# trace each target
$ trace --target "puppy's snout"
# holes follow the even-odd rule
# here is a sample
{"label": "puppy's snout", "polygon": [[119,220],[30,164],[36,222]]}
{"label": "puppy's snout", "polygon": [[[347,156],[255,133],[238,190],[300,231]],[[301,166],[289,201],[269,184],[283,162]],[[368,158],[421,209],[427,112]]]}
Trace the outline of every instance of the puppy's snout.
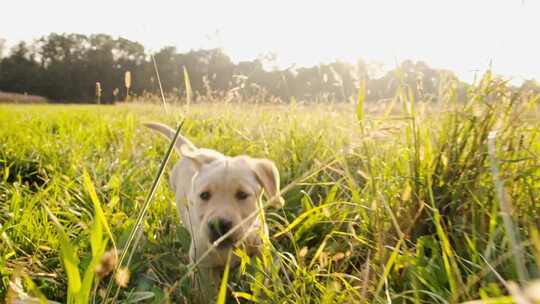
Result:
{"label": "puppy's snout", "polygon": [[224,235],[232,229],[233,225],[232,221],[227,220],[222,218],[215,218],[217,219],[213,219],[208,222],[208,229],[211,242],[215,241]]}

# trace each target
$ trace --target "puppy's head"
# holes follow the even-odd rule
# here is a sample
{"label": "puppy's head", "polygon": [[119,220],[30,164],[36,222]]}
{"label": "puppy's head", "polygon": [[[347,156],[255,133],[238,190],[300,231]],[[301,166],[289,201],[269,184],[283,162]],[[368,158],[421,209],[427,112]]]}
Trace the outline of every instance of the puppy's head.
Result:
{"label": "puppy's head", "polygon": [[218,250],[228,250],[235,244],[242,240],[254,241],[258,238],[257,229],[260,223],[257,215],[261,194],[264,192],[273,206],[282,206],[283,202],[279,190],[279,173],[274,163],[266,159],[256,159],[245,156],[233,157],[224,157],[218,154],[213,154],[207,150],[199,149],[197,150],[184,150],[182,154],[192,162],[197,173],[193,177],[191,190],[189,194],[189,199],[193,207],[192,216],[196,216],[200,227],[195,227],[199,237],[210,245],[221,239],[217,246]]}

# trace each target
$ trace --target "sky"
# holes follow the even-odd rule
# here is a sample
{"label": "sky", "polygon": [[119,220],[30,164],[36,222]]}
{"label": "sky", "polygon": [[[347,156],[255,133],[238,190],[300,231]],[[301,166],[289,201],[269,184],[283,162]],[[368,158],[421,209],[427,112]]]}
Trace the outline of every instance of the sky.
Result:
{"label": "sky", "polygon": [[176,1],[156,0],[151,1],[99,0],[86,1],[72,0],[2,0],[0,7],[0,38],[5,38],[10,46],[21,40],[29,41],[52,32],[99,33],[105,33],[141,42],[148,49],[156,51],[165,46],[174,45],[180,52],[194,49],[220,47],[235,61],[252,60],[262,54],[270,52],[277,54],[278,67],[307,66],[338,60],[353,62],[360,58],[370,62],[380,62],[387,71],[405,59],[422,60],[433,67],[453,70],[464,80],[471,81],[476,73],[485,71],[490,65],[495,73],[509,77],[516,82],[532,78],[540,80],[540,0],[337,0],[329,1],[307,0],[274,0],[270,1],[244,0],[213,1],[209,0]]}

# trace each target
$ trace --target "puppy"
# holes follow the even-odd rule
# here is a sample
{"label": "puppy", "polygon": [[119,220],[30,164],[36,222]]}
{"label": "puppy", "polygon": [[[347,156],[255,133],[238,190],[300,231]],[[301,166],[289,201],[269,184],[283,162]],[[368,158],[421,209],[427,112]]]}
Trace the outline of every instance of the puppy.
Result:
{"label": "puppy", "polygon": [[[260,215],[262,192],[266,195],[270,206],[281,208],[285,202],[280,194],[279,173],[274,163],[267,159],[257,159],[246,156],[228,157],[214,150],[198,148],[180,134],[174,148],[182,158],[173,168],[169,180],[170,186],[175,195],[176,205],[183,224],[190,233],[192,238],[189,254],[191,263],[198,262],[200,267],[218,274],[224,266],[231,251],[238,246],[243,246],[249,255],[256,255],[262,243],[260,232],[267,235],[266,225],[262,225]],[[175,134],[174,130],[164,125],[156,123],[148,123],[144,125],[172,140]],[[231,267],[239,262],[237,257],[231,254]],[[204,254],[210,249],[209,255]]]}

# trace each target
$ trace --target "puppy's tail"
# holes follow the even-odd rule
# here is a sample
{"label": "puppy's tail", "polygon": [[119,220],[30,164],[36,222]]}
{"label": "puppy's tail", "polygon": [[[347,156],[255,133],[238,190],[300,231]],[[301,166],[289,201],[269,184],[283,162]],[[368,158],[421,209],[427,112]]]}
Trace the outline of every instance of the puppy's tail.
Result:
{"label": "puppy's tail", "polygon": [[[156,131],[164,136],[170,140],[173,140],[176,133],[173,129],[165,125],[158,123],[153,122],[144,123],[145,126]],[[195,150],[196,146],[187,139],[181,135],[179,135],[175,145],[176,152],[182,155],[182,151],[181,147],[184,146],[190,150]]]}

